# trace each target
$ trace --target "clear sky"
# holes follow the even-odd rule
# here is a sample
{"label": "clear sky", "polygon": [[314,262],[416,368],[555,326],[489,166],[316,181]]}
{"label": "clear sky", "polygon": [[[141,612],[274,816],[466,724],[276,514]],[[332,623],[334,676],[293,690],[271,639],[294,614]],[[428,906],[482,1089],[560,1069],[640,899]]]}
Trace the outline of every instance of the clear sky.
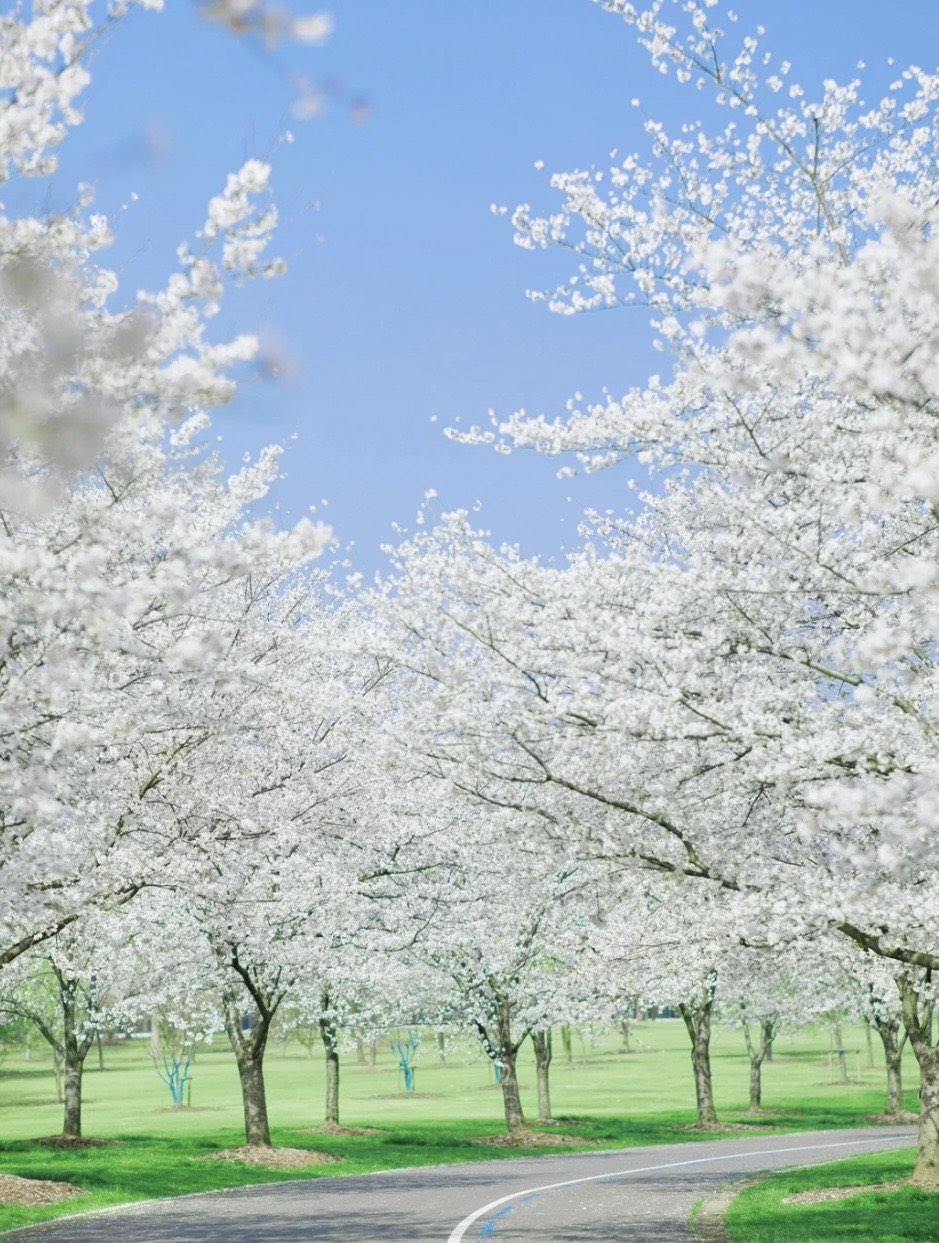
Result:
{"label": "clear sky", "polygon": [[[523,290],[567,275],[563,256],[532,257],[512,245],[510,224],[491,215],[490,203],[551,205],[546,172],[604,162],[610,149],[642,149],[641,117],[629,104],[638,95],[648,112],[674,124],[691,117],[697,98],[652,71],[631,30],[588,0],[324,0],[336,20],[336,33],[323,49],[286,49],[272,58],[201,20],[191,0],[167,0],[167,14],[136,14],[96,55],[86,123],[67,146],[56,188],[17,190],[19,206],[69,200],[76,180],[97,178],[101,208],[111,214],[135,192],[141,197],[118,217],[115,259],[130,287],[153,287],[169,269],[176,244],[198,228],[206,200],[246,155],[273,156],[275,191],[286,224],[280,249],[291,265],[287,279],[242,291],[223,316],[223,325],[244,331],[258,325],[289,356],[295,373],[287,383],[252,383],[217,421],[227,457],[298,432],[276,500],[287,518],[328,497],[327,517],[367,574],[381,564],[379,545],[394,538],[393,521],[410,527],[426,489],[435,488],[447,509],[482,501],[481,520],[500,538],[550,557],[574,539],[578,514],[587,504],[603,508],[624,500],[624,480],[616,471],[576,481],[555,479],[557,463],[529,455],[500,456],[446,441],[444,425],[485,421],[487,409],[557,413],[572,393],[626,388],[662,363],[650,350],[641,311],[561,318],[527,302]],[[847,78],[863,59],[870,99],[895,75],[886,58],[935,68],[939,46],[939,7],[934,0],[737,0],[738,32],[762,22],[773,54],[794,61],[794,78],[811,87],[825,77]],[[294,71],[337,83],[339,97],[317,120],[300,123],[289,118]],[[370,104],[367,120],[356,122],[345,101],[362,97]],[[296,141],[278,146],[276,137],[289,127]]]}

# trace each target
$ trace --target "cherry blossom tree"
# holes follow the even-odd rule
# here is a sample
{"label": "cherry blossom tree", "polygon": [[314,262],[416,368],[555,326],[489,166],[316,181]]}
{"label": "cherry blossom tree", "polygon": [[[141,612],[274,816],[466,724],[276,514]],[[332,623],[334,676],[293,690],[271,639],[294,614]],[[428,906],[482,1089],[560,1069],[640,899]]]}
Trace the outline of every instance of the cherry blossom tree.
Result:
{"label": "cherry blossom tree", "polygon": [[[237,629],[236,615],[219,615],[219,599],[235,580],[251,595],[277,563],[301,564],[321,550],[327,533],[307,522],[286,533],[247,517],[278,471],[278,450],[267,450],[228,480],[205,446],[209,409],[231,399],[235,371],[257,352],[256,338],[212,336],[226,284],[278,275],[284,265],[264,254],[278,219],[269,197],[269,166],[250,159],[211,201],[197,240],[179,250],[179,265],[162,290],[122,298],[116,275],[96,262],[112,235],[83,190],[72,215],[1,219],[0,295],[6,312],[0,346],[0,572],[4,588],[1,624],[7,656],[0,677],[5,799],[0,856],[6,903],[0,923],[0,966],[76,921],[89,906],[123,902],[159,871],[151,814],[202,743],[224,723],[199,687]],[[0,87],[0,164],[4,176],[47,176],[56,168],[56,148],[82,117],[76,100],[89,82],[85,53],[130,6],[117,3],[99,20],[82,0],[54,0],[25,17],[19,10],[3,18],[5,56]],[[195,702],[205,709],[201,720],[189,710]]]}
{"label": "cherry blossom tree", "polygon": [[[778,915],[809,937],[829,929],[900,968],[899,983],[922,1077],[917,1181],[934,1187],[939,1159],[939,1062],[929,1017],[936,957],[934,697],[936,621],[935,406],[935,110],[939,79],[916,68],[901,73],[881,102],[867,104],[857,81],[808,92],[749,35],[729,49],[709,0],[636,6],[613,0],[604,6],[636,28],[656,68],[712,96],[709,109],[677,136],[649,120],[650,155],[551,177],[561,204],[549,215],[521,206],[513,216],[518,244],[576,254],[577,270],[555,290],[535,296],[563,314],[643,304],[672,373],[626,395],[570,404],[566,418],[550,421],[521,414],[463,439],[570,454],[588,471],[632,459],[664,478],[634,514],[595,516],[585,549],[562,574],[485,551],[467,533],[425,601],[445,620],[410,629],[428,651],[474,649],[464,662],[499,692],[473,715],[465,695],[454,715],[478,782],[512,786],[557,819],[557,802],[608,855],[721,887],[733,896],[744,936],[771,944]],[[475,565],[473,584],[452,577],[463,554]],[[485,624],[469,615],[474,595],[487,603]]]}
{"label": "cherry blossom tree", "polygon": [[62,1066],[64,1111],[61,1140],[82,1145],[82,1093],[84,1065],[88,1054],[106,1026],[122,1020],[124,999],[128,990],[127,964],[121,952],[122,931],[116,919],[106,916],[73,925],[17,961],[16,966],[4,973],[0,987],[0,1005],[5,1013],[18,1016],[32,1024],[53,1051],[54,1058]]}
{"label": "cherry blossom tree", "polygon": [[526,1129],[517,1073],[518,1052],[528,1035],[534,1036],[540,1117],[550,1119],[550,1026],[570,1018],[573,973],[591,910],[590,882],[583,868],[547,863],[540,853],[529,854],[515,843],[504,815],[491,808],[480,811],[458,797],[446,807],[449,832],[445,838],[438,832],[434,847],[435,865],[427,870],[416,868],[400,880],[408,924],[415,927],[409,956],[431,974],[426,984],[441,1013],[478,1037],[501,1087],[507,1131],[514,1135]]}

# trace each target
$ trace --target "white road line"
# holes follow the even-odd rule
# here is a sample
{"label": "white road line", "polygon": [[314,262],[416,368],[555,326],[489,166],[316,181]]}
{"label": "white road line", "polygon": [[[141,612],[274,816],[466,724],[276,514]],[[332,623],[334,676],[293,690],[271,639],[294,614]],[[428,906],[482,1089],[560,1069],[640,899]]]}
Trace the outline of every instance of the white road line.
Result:
{"label": "white road line", "polygon": [[792,1152],[814,1151],[909,1139],[915,1139],[915,1133],[907,1135],[890,1135],[864,1140],[842,1141],[832,1143],[796,1146],[785,1148],[759,1150],[754,1152],[729,1154],[616,1171],[582,1178],[573,1179],[537,1187],[524,1189],[493,1201],[464,1218],[449,1235],[447,1243],[462,1243],[468,1228],[485,1215],[505,1204],[523,1197],[570,1186],[628,1176],[647,1172],[762,1156],[777,1155]]}

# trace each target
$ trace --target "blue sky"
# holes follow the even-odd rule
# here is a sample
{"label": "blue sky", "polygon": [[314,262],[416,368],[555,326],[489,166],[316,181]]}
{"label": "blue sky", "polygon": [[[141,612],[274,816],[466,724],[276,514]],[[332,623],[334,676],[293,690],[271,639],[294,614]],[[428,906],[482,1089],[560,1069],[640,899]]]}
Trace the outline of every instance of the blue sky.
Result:
{"label": "blue sky", "polygon": [[[115,262],[130,287],[153,287],[170,266],[176,244],[199,227],[205,202],[246,155],[273,155],[275,191],[285,222],[280,249],[291,265],[285,280],[241,291],[223,317],[223,326],[243,330],[258,326],[289,355],[296,373],[286,384],[251,384],[217,421],[226,455],[234,462],[246,450],[296,434],[275,499],[285,517],[295,518],[320,501],[356,565],[368,574],[381,564],[380,543],[394,538],[393,521],[410,527],[426,489],[435,488],[447,508],[482,502],[481,518],[494,534],[549,557],[574,541],[580,510],[623,503],[625,478],[615,471],[576,481],[555,479],[556,462],[518,453],[508,458],[448,442],[441,429],[452,421],[485,421],[487,409],[557,413],[572,393],[626,388],[659,365],[638,310],[563,319],[527,302],[523,291],[567,274],[563,257],[532,257],[512,245],[510,223],[490,215],[490,203],[551,203],[537,159],[551,170],[602,163],[611,149],[642,148],[641,119],[629,104],[638,95],[648,112],[674,124],[688,118],[696,100],[653,72],[629,29],[588,0],[324,0],[337,31],[325,48],[286,49],[271,58],[203,21],[190,0],[168,0],[167,14],[135,14],[96,55],[86,123],[67,146],[54,190],[34,184],[17,191],[17,207],[68,200],[76,180],[97,179],[99,204],[110,215],[136,191],[140,199],[118,216]],[[762,21],[773,53],[794,61],[794,77],[810,87],[825,77],[852,77],[858,60],[867,61],[871,97],[894,76],[885,59],[935,66],[939,31],[936,0],[736,0],[740,32]],[[343,96],[312,122],[291,121],[292,71],[338,82]],[[366,98],[369,118],[356,123],[343,99]],[[275,140],[288,127],[296,138],[289,146]]]}

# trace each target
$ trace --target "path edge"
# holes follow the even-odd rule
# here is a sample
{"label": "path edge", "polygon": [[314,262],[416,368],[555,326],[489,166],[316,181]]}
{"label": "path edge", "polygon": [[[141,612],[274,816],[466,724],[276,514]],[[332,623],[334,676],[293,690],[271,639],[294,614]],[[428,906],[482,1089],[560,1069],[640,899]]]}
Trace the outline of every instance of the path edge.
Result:
{"label": "path edge", "polygon": [[769,1175],[758,1178],[751,1178],[735,1182],[698,1202],[692,1212],[690,1225],[695,1237],[705,1243],[731,1243],[726,1220],[729,1208],[739,1194],[765,1180]]}

